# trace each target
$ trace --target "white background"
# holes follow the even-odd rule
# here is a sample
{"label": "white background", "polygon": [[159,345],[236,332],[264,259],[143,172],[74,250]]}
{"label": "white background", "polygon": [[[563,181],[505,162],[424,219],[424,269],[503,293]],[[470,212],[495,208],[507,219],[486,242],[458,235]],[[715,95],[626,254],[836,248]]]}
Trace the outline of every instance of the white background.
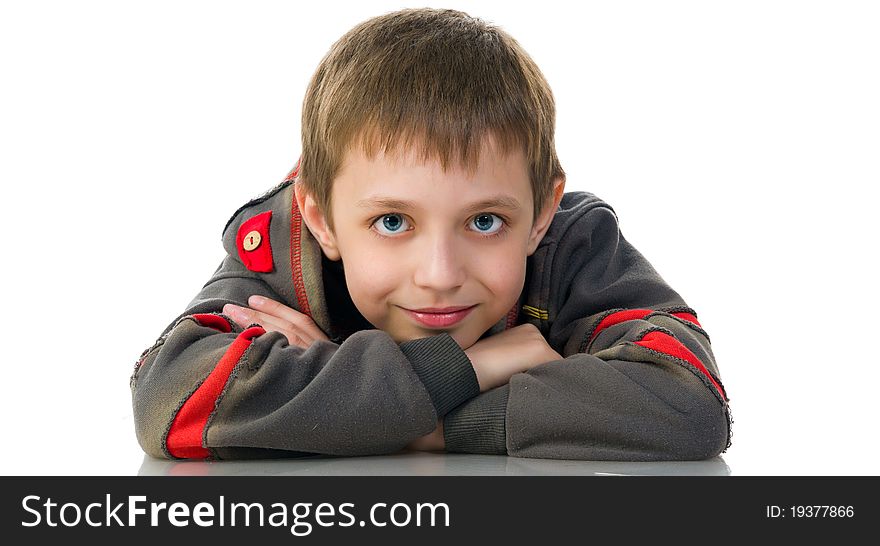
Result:
{"label": "white background", "polygon": [[[616,208],[624,234],[696,311],[710,336],[734,414],[733,445],[723,457],[733,475],[874,475],[878,473],[876,311],[877,184],[880,178],[880,12],[873,2],[746,1],[730,2],[450,2],[427,5],[457,8],[502,26],[521,42],[543,70],[554,91],[558,108],[558,152],[568,176],[567,189],[593,191]],[[278,182],[293,165],[299,153],[299,116],[305,86],[322,56],[339,36],[364,18],[415,5],[389,1],[329,2],[36,2],[0,3],[0,180],[2,184],[3,281],[0,474],[136,474],[144,458],[133,433],[128,381],[134,362],[207,281],[223,257],[220,233],[232,211]]]}

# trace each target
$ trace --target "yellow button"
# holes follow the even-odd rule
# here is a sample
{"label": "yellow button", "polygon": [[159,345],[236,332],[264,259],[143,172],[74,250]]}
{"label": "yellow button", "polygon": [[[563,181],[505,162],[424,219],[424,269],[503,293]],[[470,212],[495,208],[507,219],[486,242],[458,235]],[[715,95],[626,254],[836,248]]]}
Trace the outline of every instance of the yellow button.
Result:
{"label": "yellow button", "polygon": [[247,251],[252,251],[259,247],[261,240],[261,236],[259,232],[255,230],[248,233],[244,238],[243,243],[243,248]]}

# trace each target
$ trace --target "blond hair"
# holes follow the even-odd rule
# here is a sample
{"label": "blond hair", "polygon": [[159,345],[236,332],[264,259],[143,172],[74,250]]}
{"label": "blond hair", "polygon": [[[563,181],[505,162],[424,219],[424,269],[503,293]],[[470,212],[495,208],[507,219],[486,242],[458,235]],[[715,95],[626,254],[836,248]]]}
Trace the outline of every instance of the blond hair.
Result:
{"label": "blond hair", "polygon": [[331,183],[338,173],[349,147],[360,143],[367,157],[374,157],[379,149],[389,153],[401,146],[415,148],[424,160],[438,159],[445,171],[453,160],[472,171],[477,167],[484,138],[491,136],[504,154],[519,146],[528,160],[536,218],[552,190],[553,179],[565,176],[554,149],[555,105],[551,90],[539,68],[518,43],[504,31],[459,11],[423,8],[402,10],[363,21],[340,38],[323,58],[311,80],[304,99],[302,121],[302,152],[297,181],[315,200],[331,227]]}

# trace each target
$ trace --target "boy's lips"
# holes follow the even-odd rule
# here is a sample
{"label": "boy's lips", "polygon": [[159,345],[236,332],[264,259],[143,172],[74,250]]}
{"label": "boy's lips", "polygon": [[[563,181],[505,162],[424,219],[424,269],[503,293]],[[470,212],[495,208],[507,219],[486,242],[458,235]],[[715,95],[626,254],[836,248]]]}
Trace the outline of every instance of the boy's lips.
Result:
{"label": "boy's lips", "polygon": [[469,306],[459,306],[439,308],[435,307],[429,308],[414,309],[402,308],[411,318],[423,326],[431,328],[445,328],[453,325],[464,319],[476,305]]}
{"label": "boy's lips", "polygon": [[459,306],[435,307],[412,309],[408,309],[414,312],[425,313],[435,313],[439,314],[456,312],[462,310],[472,307],[474,305],[463,305]]}

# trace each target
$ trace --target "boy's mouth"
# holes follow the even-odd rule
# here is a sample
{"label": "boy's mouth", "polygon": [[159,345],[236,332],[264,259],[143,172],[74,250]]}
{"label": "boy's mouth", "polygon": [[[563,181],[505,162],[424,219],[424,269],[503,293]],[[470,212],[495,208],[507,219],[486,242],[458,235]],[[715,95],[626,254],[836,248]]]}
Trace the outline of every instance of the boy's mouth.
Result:
{"label": "boy's mouth", "polygon": [[459,306],[440,308],[435,307],[431,308],[414,309],[402,308],[411,318],[424,327],[433,328],[447,328],[463,320],[477,305]]}

